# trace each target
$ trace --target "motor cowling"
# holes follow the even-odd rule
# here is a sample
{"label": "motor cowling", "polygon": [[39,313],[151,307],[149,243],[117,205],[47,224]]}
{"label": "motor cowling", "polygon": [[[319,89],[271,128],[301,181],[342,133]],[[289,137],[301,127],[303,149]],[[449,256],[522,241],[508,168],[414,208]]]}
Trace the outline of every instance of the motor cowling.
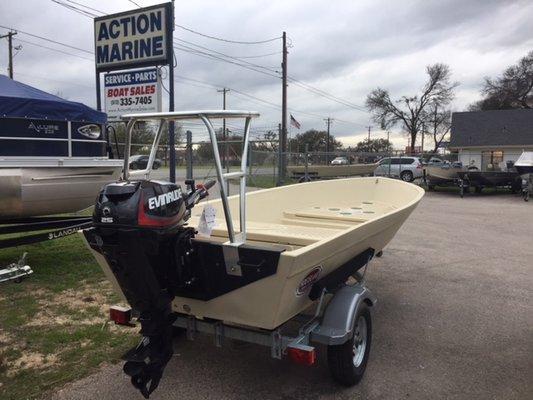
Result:
{"label": "motor cowling", "polygon": [[94,226],[115,228],[124,227],[168,228],[182,223],[186,212],[186,202],[180,186],[169,182],[142,180],[144,181],[129,181],[112,183],[105,186],[101,191],[97,199],[93,216]]}
{"label": "motor cowling", "polygon": [[98,195],[93,216],[94,228],[85,233],[90,245],[104,256],[123,293],[133,309],[139,312],[142,339],[138,346],[127,353],[125,359],[124,372],[129,375],[134,386],[147,398],[157,386],[161,378],[163,370],[173,354],[172,343],[172,324],[174,319],[171,308],[171,302],[174,297],[175,288],[182,284],[184,271],[182,266],[184,254],[188,252],[191,240],[194,236],[194,229],[186,226],[185,221],[190,213],[188,203],[189,197],[183,194],[180,186],[169,182],[143,180],[112,183],[105,186]]}

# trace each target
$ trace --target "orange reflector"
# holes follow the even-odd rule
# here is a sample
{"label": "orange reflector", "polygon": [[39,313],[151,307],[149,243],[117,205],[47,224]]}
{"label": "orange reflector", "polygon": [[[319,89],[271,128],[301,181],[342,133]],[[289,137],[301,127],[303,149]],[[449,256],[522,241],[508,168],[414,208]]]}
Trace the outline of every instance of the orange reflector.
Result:
{"label": "orange reflector", "polygon": [[315,348],[310,346],[302,345],[295,345],[287,348],[287,353],[290,359],[294,362],[299,364],[308,365],[308,366],[313,365],[316,361],[316,355]]}
{"label": "orange reflector", "polygon": [[110,320],[114,321],[116,324],[123,325],[131,325],[131,308],[118,306],[115,305],[110,307]]}

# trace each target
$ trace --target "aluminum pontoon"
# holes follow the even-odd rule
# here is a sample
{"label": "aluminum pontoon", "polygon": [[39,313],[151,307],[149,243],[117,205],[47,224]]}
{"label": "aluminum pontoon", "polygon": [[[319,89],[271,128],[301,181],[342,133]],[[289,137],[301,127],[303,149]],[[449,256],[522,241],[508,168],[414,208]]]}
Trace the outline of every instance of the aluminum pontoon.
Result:
{"label": "aluminum pontoon", "polygon": [[[333,378],[345,385],[354,385],[362,378],[369,355],[372,328],[370,309],[376,300],[364,283],[364,271],[373,257],[379,255],[423,197],[423,188],[404,182],[381,177],[355,178],[305,183],[246,194],[246,177],[250,122],[258,113],[243,111],[195,111],[183,112],[124,115],[127,127],[123,180],[106,186],[99,195],[93,217],[94,227],[83,231],[89,248],[115,287],[139,314],[143,337],[141,343],[127,354],[124,370],[131,378],[133,384],[146,398],[157,387],[166,364],[172,355],[173,326],[186,331],[190,339],[198,332],[213,334],[216,345],[221,345],[224,338],[234,338],[270,347],[272,357],[279,358],[287,354],[291,359],[308,364],[315,363],[316,344],[327,344],[329,365]],[[128,172],[129,145],[135,122],[155,119],[161,121],[149,159],[155,158],[155,149],[167,122],[172,120],[201,119],[208,130],[213,149],[220,199],[204,202],[203,211],[199,210],[198,202],[206,197],[213,181],[198,187],[188,180],[186,190],[173,183],[148,180],[150,169]],[[211,119],[245,118],[241,170],[224,173],[221,165],[216,135]],[[314,307],[314,312],[300,327],[297,334],[287,333],[287,323],[301,321],[301,313]],[[239,194],[231,197],[226,196],[227,180],[239,180]],[[347,284],[352,276],[358,283]]]}
{"label": "aluminum pontoon", "polygon": [[103,185],[118,180],[122,167],[122,160],[108,159],[105,127],[106,115],[79,103],[71,102],[0,75],[0,223],[6,220],[78,211],[92,205],[95,197]]}

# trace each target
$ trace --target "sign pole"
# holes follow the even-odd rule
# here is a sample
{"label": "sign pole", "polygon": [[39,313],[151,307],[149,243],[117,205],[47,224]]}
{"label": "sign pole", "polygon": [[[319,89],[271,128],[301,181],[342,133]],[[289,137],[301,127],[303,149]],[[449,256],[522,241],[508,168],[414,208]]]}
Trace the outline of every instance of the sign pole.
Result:
{"label": "sign pole", "polygon": [[101,108],[101,97],[100,78],[100,74],[98,70],[96,70],[96,103],[97,109],[98,111],[102,111]]}
{"label": "sign pole", "polygon": [[[176,179],[176,164],[175,141],[175,126],[174,121],[170,120],[168,125],[169,135],[169,141],[170,155],[169,160],[170,164],[169,169],[169,181],[175,183]],[[174,51],[172,46],[171,49],[171,59],[169,65],[169,111],[172,112],[175,110],[174,97]],[[173,28],[174,24],[174,0],[172,0],[172,6],[171,10],[172,14],[171,19]],[[170,39],[172,44],[172,33]],[[172,28],[171,32],[174,30]]]}

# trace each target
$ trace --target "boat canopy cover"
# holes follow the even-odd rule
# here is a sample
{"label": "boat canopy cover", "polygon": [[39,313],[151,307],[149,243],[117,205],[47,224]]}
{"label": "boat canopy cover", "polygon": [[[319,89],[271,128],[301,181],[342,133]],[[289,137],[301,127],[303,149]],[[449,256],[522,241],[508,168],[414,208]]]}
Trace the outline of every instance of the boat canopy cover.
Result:
{"label": "boat canopy cover", "polygon": [[97,111],[81,103],[69,101],[27,85],[11,79],[4,75],[0,75],[0,117],[9,118],[26,118],[52,120],[59,121],[63,120],[74,121],[84,121],[102,124],[106,123],[108,117],[105,113]]}

